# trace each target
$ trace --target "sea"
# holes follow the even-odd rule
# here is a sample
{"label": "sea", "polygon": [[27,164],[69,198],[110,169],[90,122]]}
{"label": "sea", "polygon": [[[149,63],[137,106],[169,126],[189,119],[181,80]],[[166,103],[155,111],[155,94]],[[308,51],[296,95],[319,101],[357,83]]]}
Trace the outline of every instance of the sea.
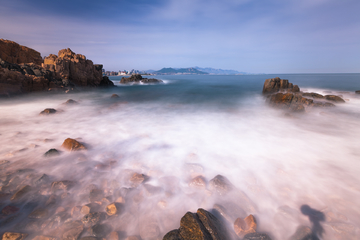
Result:
{"label": "sea", "polygon": [[[13,231],[27,233],[32,236],[58,234],[54,229],[72,221],[80,221],[84,215],[74,213],[89,202],[89,191],[99,188],[104,196],[95,203],[103,213],[107,205],[116,201],[122,202],[118,216],[104,220],[110,231],[116,231],[122,239],[135,234],[143,239],[161,239],[167,232],[180,227],[180,219],[187,211],[194,212],[201,208],[213,213],[224,221],[231,232],[235,219],[253,215],[257,222],[257,232],[268,234],[273,239],[288,239],[296,233],[308,227],[318,239],[360,239],[360,94],[355,94],[355,90],[360,90],[360,74],[262,74],[258,75],[178,75],[142,76],[164,80],[159,84],[143,84],[123,85],[119,83],[121,76],[110,77],[117,87],[109,89],[94,89],[75,93],[61,94],[36,93],[0,100],[0,209],[10,205],[19,209],[16,213],[8,215],[0,213],[0,232]],[[265,79],[279,77],[299,86],[301,91],[341,96],[346,102],[331,108],[307,108],[304,113],[298,114],[272,108],[266,103],[262,90]],[[47,174],[46,183],[31,186],[31,192],[22,202],[12,202],[9,196],[33,178]],[[233,186],[229,192],[218,192],[211,187],[210,181],[220,174]],[[60,146],[69,137],[86,144],[87,150],[68,152]],[[51,190],[51,182],[66,180],[75,182],[75,186],[67,191],[55,192]],[[143,174],[144,182],[134,187],[130,180],[134,173]],[[37,209],[46,209],[46,214],[38,218],[29,218],[29,214]],[[54,148],[62,152],[59,156],[44,157],[45,152]],[[46,116],[38,114],[46,108],[54,108],[58,112]],[[9,187],[9,176],[14,177],[17,173],[16,184]],[[88,229],[84,229],[79,238],[94,234]],[[60,213],[56,227],[48,223]],[[204,184],[194,184],[193,179],[200,176]],[[52,205],[45,204],[53,194],[56,200]],[[71,105],[63,104],[70,98],[79,103]]]}

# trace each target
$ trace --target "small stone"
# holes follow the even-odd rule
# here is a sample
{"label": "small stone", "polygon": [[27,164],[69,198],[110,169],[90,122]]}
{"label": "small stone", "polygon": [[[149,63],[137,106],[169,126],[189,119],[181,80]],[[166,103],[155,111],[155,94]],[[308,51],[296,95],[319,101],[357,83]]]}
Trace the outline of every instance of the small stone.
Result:
{"label": "small stone", "polygon": [[93,236],[96,237],[101,238],[106,237],[107,234],[111,231],[111,227],[107,224],[97,224],[92,227],[91,227],[90,231]]}
{"label": "small stone", "polygon": [[74,139],[68,138],[63,142],[62,147],[70,151],[72,151],[85,150],[86,148],[85,146],[76,140]]}
{"label": "small stone", "polygon": [[47,108],[43,110],[40,114],[42,115],[46,115],[53,114],[57,112],[55,109],[51,108]]}
{"label": "small stone", "polygon": [[5,232],[2,237],[2,240],[21,240],[25,239],[28,235],[28,234],[19,233],[11,232]]}
{"label": "small stone", "polygon": [[18,208],[14,206],[9,205],[5,207],[2,209],[2,214],[7,215],[11,215],[19,211],[19,208]]}
{"label": "small stone", "polygon": [[51,149],[47,151],[44,155],[46,157],[56,156],[60,155],[60,152],[56,149]]}
{"label": "small stone", "polygon": [[78,104],[78,102],[72,99],[69,99],[63,104],[68,105],[73,105]]}
{"label": "small stone", "polygon": [[129,180],[131,182],[131,186],[133,187],[137,187],[138,186],[142,183],[144,182],[146,176],[144,174],[134,173]]}
{"label": "small stone", "polygon": [[102,213],[100,212],[92,212],[94,213],[90,213],[84,216],[81,221],[86,225],[89,226],[95,225],[96,224],[103,220],[103,218],[104,218]]}
{"label": "small stone", "polygon": [[89,213],[98,211],[99,209],[99,205],[95,203],[89,203],[91,204],[87,204],[82,207],[80,211],[81,213],[81,214],[85,215]]}
{"label": "small stone", "polygon": [[114,203],[109,204],[106,208],[106,213],[110,216],[114,215],[118,215],[122,213],[121,212],[122,205],[119,203],[116,202]]}
{"label": "small stone", "polygon": [[111,98],[119,98],[119,95],[115,94],[113,94],[112,93]]}
{"label": "small stone", "polygon": [[12,196],[10,200],[13,201],[21,200],[29,191],[30,193],[31,187],[28,185],[26,185],[22,187],[21,186],[20,190],[19,190]]}
{"label": "small stone", "polygon": [[47,217],[48,215],[48,210],[46,209],[37,209],[35,210],[29,214],[28,218],[33,219],[42,219]]}
{"label": "small stone", "polygon": [[206,179],[202,176],[198,176],[194,178],[190,181],[189,186],[199,188],[206,188]]}
{"label": "small stone", "polygon": [[249,215],[249,216],[244,219],[244,220],[240,218],[236,219],[234,225],[234,230],[237,235],[242,238],[247,234],[256,232],[257,225],[256,222],[255,217],[254,219],[253,215]]}

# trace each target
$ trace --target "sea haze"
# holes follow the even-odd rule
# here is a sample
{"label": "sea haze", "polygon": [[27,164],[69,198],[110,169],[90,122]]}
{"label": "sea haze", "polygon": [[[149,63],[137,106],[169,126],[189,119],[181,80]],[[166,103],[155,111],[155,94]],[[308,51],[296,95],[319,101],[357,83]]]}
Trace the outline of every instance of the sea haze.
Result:
{"label": "sea haze", "polygon": [[[319,223],[324,230],[323,239],[338,239],[339,235],[347,239],[355,239],[360,233],[360,210],[358,202],[360,198],[360,150],[359,146],[360,126],[360,96],[355,94],[355,90],[360,90],[360,74],[291,74],[287,75],[238,75],[234,76],[196,75],[156,76],[165,82],[157,85],[119,85],[120,77],[111,77],[118,88],[70,94],[49,95],[45,94],[23,96],[0,102],[0,159],[9,161],[6,172],[20,167],[34,169],[33,174],[47,173],[52,181],[71,180],[77,184],[60,204],[69,212],[73,206],[81,206],[87,203],[87,198],[82,197],[90,185],[94,184],[111,196],[118,194],[121,188],[129,188],[129,177],[135,172],[144,174],[150,178],[146,183],[127,193],[121,192],[125,200],[124,211],[117,221],[108,220],[114,230],[129,235],[143,235],[149,225],[157,227],[159,240],[169,231],[179,227],[181,217],[188,211],[195,212],[198,208],[211,209],[218,203],[241,218],[253,213],[258,222],[258,232],[266,232],[274,239],[288,239],[300,225],[312,226],[307,215],[301,212],[301,206],[306,205],[324,214],[324,219]],[[278,76],[287,79],[305,91],[341,95],[347,102],[332,108],[312,109],[301,115],[287,115],[280,110],[270,108],[261,94],[265,79]],[[219,174],[225,176],[236,188],[226,195],[218,195],[206,188],[195,188],[188,185],[193,177],[202,176],[208,181]],[[87,144],[89,150],[76,152],[65,152],[60,146],[69,136]],[[53,147],[63,151],[60,156],[45,158],[43,154]],[[54,108],[58,110],[57,114],[46,116],[38,115],[44,108]],[[13,230],[27,219],[18,219],[7,226],[6,231]],[[31,201],[50,196],[50,193],[38,190],[40,194],[32,197]],[[61,104],[71,97],[80,104],[71,106]],[[41,228],[35,235],[46,235]],[[109,98],[115,92],[120,98]]]}

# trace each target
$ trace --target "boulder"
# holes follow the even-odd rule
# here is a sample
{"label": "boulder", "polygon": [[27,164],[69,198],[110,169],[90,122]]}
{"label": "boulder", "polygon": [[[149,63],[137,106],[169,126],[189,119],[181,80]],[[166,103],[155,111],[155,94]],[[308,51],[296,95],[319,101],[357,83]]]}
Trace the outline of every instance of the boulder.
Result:
{"label": "boulder", "polygon": [[110,80],[107,76],[103,76],[101,81],[99,85],[99,87],[115,87],[114,83],[112,83],[114,82]]}
{"label": "boulder", "polygon": [[40,208],[38,209],[37,209],[32,212],[28,215],[28,218],[33,219],[43,219],[47,217],[49,213],[47,209],[44,209]]}
{"label": "boulder", "polygon": [[197,213],[187,212],[181,219],[180,224],[180,228],[171,231],[166,234],[163,239],[166,240],[183,240],[187,239],[194,240],[200,240],[200,239],[204,240],[208,239],[209,240],[221,240],[229,239],[226,229],[222,222],[219,221],[214,215],[207,211],[203,209],[198,209]]}
{"label": "boulder", "polygon": [[83,144],[74,139],[68,138],[63,142],[62,147],[70,151],[72,151],[85,150],[86,148]]}
{"label": "boulder", "polygon": [[332,101],[338,103],[345,103],[345,102],[341,97],[334,95],[326,95],[323,97],[327,100]]}
{"label": "boulder", "polygon": [[360,94],[360,90],[358,90],[354,92],[357,94]]}
{"label": "boulder", "polygon": [[263,88],[263,94],[275,93],[276,92],[283,90],[295,92],[299,92],[300,90],[298,86],[291,83],[289,83],[289,81],[285,79],[281,79],[278,77],[270,79],[266,79]]}
{"label": "boulder", "polygon": [[214,191],[220,195],[224,195],[233,189],[233,186],[227,178],[221,175],[217,175],[212,179],[210,180],[209,185],[209,189],[212,191]]}
{"label": "boulder", "polygon": [[110,98],[119,98],[119,95],[117,94],[112,94]]}
{"label": "boulder", "polygon": [[299,226],[296,231],[289,239],[290,240],[307,240],[318,239],[313,237],[315,237],[312,232],[311,228],[306,226]]}
{"label": "boulder", "polygon": [[92,213],[86,214],[82,219],[81,221],[87,226],[92,226],[99,223],[103,220],[104,220],[104,214],[101,212],[94,212]]}
{"label": "boulder", "polygon": [[314,98],[318,98],[320,99],[324,98],[324,96],[320,94],[312,92],[310,93],[304,93],[301,95],[310,97]]}
{"label": "boulder", "polygon": [[0,39],[0,58],[7,62],[15,64],[28,63],[34,63],[40,66],[43,62],[43,60],[40,53],[36,51],[35,50],[19,44],[10,40]]}
{"label": "boulder", "polygon": [[304,105],[309,105],[313,103],[313,100],[305,98],[303,98],[300,94],[288,93],[275,93],[277,94],[269,95],[267,99],[267,100],[273,108],[274,107],[284,109],[296,112],[302,112],[305,110]]}
{"label": "boulder", "polygon": [[68,105],[73,105],[78,104],[78,102],[72,99],[69,99],[63,104]]}
{"label": "boulder", "polygon": [[26,185],[22,187],[11,197],[11,199],[9,200],[13,201],[17,201],[22,199],[26,194],[30,192],[31,188],[29,185]]}
{"label": "boulder", "polygon": [[44,155],[45,157],[49,157],[56,156],[60,155],[60,152],[56,149],[51,149],[47,151]]}
{"label": "boulder", "polygon": [[95,237],[99,238],[103,238],[107,236],[111,231],[111,226],[107,224],[96,224],[90,228],[90,233]]}

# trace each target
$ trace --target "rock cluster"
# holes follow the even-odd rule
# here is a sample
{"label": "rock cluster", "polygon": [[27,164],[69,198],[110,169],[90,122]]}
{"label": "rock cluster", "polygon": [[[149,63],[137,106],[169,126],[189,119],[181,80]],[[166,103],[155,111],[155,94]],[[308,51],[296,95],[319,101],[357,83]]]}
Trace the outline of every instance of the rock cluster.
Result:
{"label": "rock cluster", "polygon": [[[268,103],[273,107],[279,108],[296,112],[304,112],[306,108],[317,107],[331,107],[336,106],[332,103],[342,103],[346,102],[340,97],[335,95],[323,95],[316,93],[307,93],[301,92],[299,87],[296,85],[294,85],[287,80],[278,78],[266,79],[263,88],[263,93],[266,97]],[[318,101],[313,101],[316,99]]]}
{"label": "rock cluster", "polygon": [[71,91],[77,86],[83,87],[87,86],[94,87],[107,87],[114,86],[113,82],[107,77],[102,77],[102,65],[94,65],[91,60],[87,60],[84,55],[76,54],[69,49],[64,49],[59,51],[58,56],[52,54],[43,61],[39,53],[34,50],[10,41],[0,39],[0,96],[9,96],[18,94],[42,91],[62,91],[66,92]]}
{"label": "rock cluster", "polygon": [[144,78],[139,74],[133,74],[133,75],[127,78],[123,77],[121,78],[120,83],[124,84],[129,83],[159,83],[163,82],[162,80],[150,78],[151,79],[145,78]]}

